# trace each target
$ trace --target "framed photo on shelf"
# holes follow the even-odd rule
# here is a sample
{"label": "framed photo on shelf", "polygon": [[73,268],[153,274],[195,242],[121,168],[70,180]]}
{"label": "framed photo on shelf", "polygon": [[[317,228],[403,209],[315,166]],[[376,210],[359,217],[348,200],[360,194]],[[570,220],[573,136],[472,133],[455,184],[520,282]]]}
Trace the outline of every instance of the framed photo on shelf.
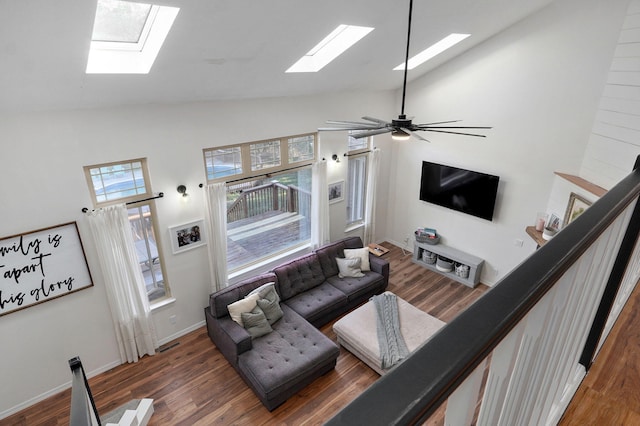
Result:
{"label": "framed photo on shelf", "polygon": [[582,214],[592,203],[584,198],[572,192],[570,195],[564,219],[564,225],[566,226]]}
{"label": "framed photo on shelf", "polygon": [[203,218],[195,221],[175,226],[169,228],[171,244],[173,253],[175,254],[198,247],[202,246],[206,244],[206,235],[204,232],[204,223]]}
{"label": "framed photo on shelf", "polygon": [[328,195],[330,204],[339,202],[344,200],[344,181],[340,181],[333,183],[329,184],[328,189]]}

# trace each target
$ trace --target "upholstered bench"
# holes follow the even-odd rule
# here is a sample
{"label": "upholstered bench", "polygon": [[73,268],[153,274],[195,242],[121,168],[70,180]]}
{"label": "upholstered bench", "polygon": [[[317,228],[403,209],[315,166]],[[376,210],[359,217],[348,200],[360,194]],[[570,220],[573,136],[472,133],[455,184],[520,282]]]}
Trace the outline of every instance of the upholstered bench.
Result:
{"label": "upholstered bench", "polygon": [[[365,304],[353,311],[334,323],[333,328],[337,336],[338,343],[348,350],[378,373],[382,375],[390,370],[381,368],[380,353],[377,332],[376,308],[371,300]],[[409,351],[412,352],[425,342],[441,328],[445,323],[413,306],[401,298],[397,297],[401,333]]]}

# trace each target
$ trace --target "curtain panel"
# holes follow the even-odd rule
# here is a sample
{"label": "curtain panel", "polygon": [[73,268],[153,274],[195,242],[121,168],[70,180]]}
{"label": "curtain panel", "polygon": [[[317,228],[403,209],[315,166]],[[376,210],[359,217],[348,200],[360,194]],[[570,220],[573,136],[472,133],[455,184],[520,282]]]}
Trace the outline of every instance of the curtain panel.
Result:
{"label": "curtain panel", "polygon": [[106,292],[114,323],[116,336],[122,362],[135,362],[142,356],[155,354],[155,350],[158,346],[155,328],[152,320],[142,272],[137,257],[127,209],[124,203],[97,209],[87,213],[87,218],[94,240],[105,283]]}

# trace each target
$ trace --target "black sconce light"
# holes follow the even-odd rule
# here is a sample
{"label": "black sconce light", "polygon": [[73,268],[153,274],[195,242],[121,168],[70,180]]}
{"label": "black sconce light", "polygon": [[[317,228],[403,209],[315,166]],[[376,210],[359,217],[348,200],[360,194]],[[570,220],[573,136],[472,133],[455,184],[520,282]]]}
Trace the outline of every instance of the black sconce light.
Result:
{"label": "black sconce light", "polygon": [[337,163],[341,162],[340,161],[340,160],[337,154],[333,154],[332,157],[333,160]]}
{"label": "black sconce light", "polygon": [[188,196],[187,189],[185,185],[179,185],[177,188],[177,192],[181,194],[182,194],[183,197],[187,197]]}

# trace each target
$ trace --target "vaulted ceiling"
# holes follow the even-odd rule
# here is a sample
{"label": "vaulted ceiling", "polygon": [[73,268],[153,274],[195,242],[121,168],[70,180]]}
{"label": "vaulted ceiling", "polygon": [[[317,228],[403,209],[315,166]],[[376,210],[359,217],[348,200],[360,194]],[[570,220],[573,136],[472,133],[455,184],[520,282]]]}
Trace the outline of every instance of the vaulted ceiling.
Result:
{"label": "vaulted ceiling", "polygon": [[[231,0],[159,0],[155,4],[179,7],[180,11],[149,75],[89,75],[85,71],[96,5],[96,0],[0,0],[0,110],[11,111],[88,108],[121,105],[290,96],[346,91],[398,89],[402,84],[402,72],[391,70],[404,61],[409,0],[283,0],[261,1]],[[412,53],[417,53],[452,32],[472,33],[467,40],[408,73],[410,81],[510,26],[554,0],[416,0],[414,4],[411,43]],[[370,26],[376,29],[336,60],[317,73],[287,74],[283,72],[339,24]]]}

